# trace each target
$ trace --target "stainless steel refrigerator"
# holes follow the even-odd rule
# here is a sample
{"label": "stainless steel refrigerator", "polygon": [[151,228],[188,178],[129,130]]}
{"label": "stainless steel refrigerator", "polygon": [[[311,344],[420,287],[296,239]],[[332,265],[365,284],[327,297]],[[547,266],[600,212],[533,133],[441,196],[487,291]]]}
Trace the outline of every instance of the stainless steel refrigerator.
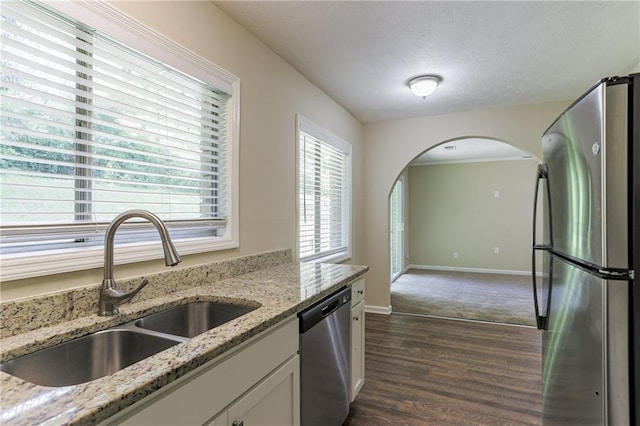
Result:
{"label": "stainless steel refrigerator", "polygon": [[603,79],[571,105],[545,132],[542,139],[543,162],[539,165],[534,212],[532,267],[536,318],[538,327],[543,330],[543,425],[640,425],[640,295],[639,282],[634,282],[634,270],[640,267],[640,73],[628,76]]}

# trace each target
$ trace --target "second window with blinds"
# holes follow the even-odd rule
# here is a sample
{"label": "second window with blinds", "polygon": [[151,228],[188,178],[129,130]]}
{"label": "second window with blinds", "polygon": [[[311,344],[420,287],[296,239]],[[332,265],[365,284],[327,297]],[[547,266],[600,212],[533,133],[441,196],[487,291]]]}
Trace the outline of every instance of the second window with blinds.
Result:
{"label": "second window with blinds", "polygon": [[338,262],[351,258],[351,247],[350,243],[351,225],[351,145],[347,142],[298,114],[297,120],[298,154],[298,177],[299,257],[301,261],[315,261]]}

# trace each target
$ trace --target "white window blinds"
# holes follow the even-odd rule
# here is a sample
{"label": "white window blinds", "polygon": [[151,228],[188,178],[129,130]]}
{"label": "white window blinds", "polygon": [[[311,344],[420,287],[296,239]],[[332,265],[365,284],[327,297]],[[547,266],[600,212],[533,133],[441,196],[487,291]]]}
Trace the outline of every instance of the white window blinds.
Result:
{"label": "white window blinds", "polygon": [[[2,29],[1,90],[2,102],[0,166],[2,170],[0,212],[2,219],[2,253],[7,253],[101,244],[105,226],[119,213],[132,208],[151,210],[170,225],[172,238],[214,236],[223,234],[227,218],[227,177],[226,168],[227,108],[229,95],[80,24],[36,5],[7,1],[1,8]],[[134,242],[151,237],[134,226],[129,234],[122,232],[122,237]]]}
{"label": "white window blinds", "polygon": [[301,261],[349,253],[350,219],[350,145],[303,118],[299,117],[299,253]]}

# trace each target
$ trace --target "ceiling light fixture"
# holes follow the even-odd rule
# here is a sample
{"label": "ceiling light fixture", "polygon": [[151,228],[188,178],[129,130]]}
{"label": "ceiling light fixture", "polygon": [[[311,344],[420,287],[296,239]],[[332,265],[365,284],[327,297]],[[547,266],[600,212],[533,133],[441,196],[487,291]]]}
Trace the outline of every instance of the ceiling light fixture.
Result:
{"label": "ceiling light fixture", "polygon": [[440,77],[433,75],[425,75],[423,76],[419,76],[412,79],[407,83],[412,92],[417,96],[425,98],[433,93],[442,80]]}

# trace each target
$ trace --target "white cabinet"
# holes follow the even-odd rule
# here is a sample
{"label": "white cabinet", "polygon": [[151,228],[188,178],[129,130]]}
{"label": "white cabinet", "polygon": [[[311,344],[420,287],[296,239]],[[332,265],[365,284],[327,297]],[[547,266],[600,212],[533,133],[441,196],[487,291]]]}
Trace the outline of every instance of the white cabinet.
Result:
{"label": "white cabinet", "polygon": [[273,327],[159,390],[104,422],[104,424],[145,425],[200,425],[231,426],[234,421],[241,422],[244,418],[244,426],[250,426],[260,419],[258,424],[291,425],[299,425],[299,392],[298,321],[295,316]]}
{"label": "white cabinet", "polygon": [[213,422],[206,425],[210,426],[248,426],[255,425],[268,426],[299,425],[299,404],[295,403],[300,399],[299,390],[299,357],[295,356],[271,374],[264,380],[253,388],[237,401],[227,410],[215,418]]}
{"label": "white cabinet", "polygon": [[350,381],[350,401],[353,401],[364,384],[365,376],[365,296],[364,292],[365,288],[364,278],[361,278],[352,284],[351,331],[351,358]]}

